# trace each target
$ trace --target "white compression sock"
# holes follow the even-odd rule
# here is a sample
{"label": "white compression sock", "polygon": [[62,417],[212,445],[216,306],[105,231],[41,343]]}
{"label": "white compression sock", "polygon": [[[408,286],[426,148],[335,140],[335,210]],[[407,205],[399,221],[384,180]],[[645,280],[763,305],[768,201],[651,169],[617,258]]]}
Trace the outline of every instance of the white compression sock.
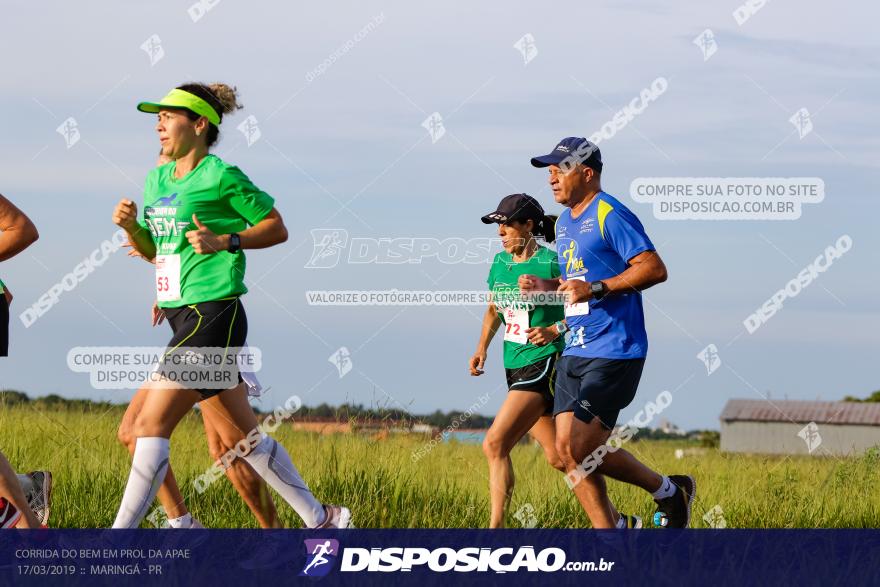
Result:
{"label": "white compression sock", "polygon": [[120,507],[112,528],[137,528],[145,516],[149,507],[152,503],[161,484],[164,480],[168,467],[170,450],[169,439],[158,437],[142,437],[137,439],[132,462],[132,467]]}
{"label": "white compression sock", "polygon": [[656,499],[663,499],[674,495],[677,489],[676,485],[672,483],[667,476],[663,476],[662,481],[660,487],[651,495]]}
{"label": "white compression sock", "polygon": [[16,476],[18,481],[21,486],[24,493],[27,494],[33,490],[33,481],[29,475],[17,474]]}
{"label": "white compression sock", "polygon": [[264,436],[261,442],[244,458],[251,466],[298,514],[303,520],[307,528],[313,528],[324,522],[326,515],[323,505],[317,501],[299,474],[286,450],[270,437]]}

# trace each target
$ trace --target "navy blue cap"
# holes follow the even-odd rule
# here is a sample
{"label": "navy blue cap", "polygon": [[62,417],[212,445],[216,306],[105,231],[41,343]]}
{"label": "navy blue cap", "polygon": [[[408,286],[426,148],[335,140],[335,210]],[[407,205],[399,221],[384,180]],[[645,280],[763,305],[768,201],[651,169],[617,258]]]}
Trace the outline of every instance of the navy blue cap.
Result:
{"label": "navy blue cap", "polygon": [[559,165],[566,160],[572,167],[580,162],[598,172],[602,171],[603,164],[598,146],[583,137],[566,137],[559,142],[552,152],[546,155],[531,158],[531,164],[536,167],[546,167],[552,165]]}
{"label": "navy blue cap", "polygon": [[509,195],[503,198],[495,211],[485,215],[481,218],[482,222],[486,224],[497,223],[502,224],[514,220],[520,221],[524,222],[529,219],[537,221],[543,220],[545,214],[543,208],[537,200],[525,193]]}

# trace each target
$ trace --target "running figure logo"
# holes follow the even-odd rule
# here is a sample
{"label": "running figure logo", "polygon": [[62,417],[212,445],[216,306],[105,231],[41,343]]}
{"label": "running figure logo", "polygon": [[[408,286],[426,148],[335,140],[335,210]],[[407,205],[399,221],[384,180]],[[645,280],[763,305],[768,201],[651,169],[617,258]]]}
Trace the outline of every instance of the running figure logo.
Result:
{"label": "running figure logo", "polygon": [[344,229],[312,229],[311,234],[313,241],[313,252],[311,257],[304,268],[332,268],[336,266],[348,241],[348,232]]}
{"label": "running figure logo", "polygon": [[716,344],[710,344],[702,350],[697,356],[704,364],[707,369],[707,374],[710,375],[721,366],[721,361],[720,357]]}
{"label": "running figure logo", "polygon": [[67,150],[75,145],[80,139],[80,133],[77,122],[73,117],[69,117],[56,128],[56,132],[64,138]]}
{"label": "running figure logo", "polygon": [[810,133],[813,129],[813,125],[809,111],[805,108],[800,108],[796,113],[789,118],[789,120],[796,128],[800,139],[802,139]]}
{"label": "running figure logo", "polygon": [[525,66],[537,56],[538,50],[535,44],[535,38],[531,33],[527,33],[512,46],[520,52],[523,58]]}
{"label": "running figure logo", "polygon": [[718,47],[712,29],[705,29],[700,35],[693,40],[693,44],[694,44],[701,49],[703,56],[704,62],[717,52]]}
{"label": "running figure logo", "polygon": [[806,444],[808,452],[811,454],[822,444],[822,438],[819,432],[818,425],[814,421],[809,423],[802,429],[798,432],[798,436],[802,438]]}
{"label": "running figure logo", "polygon": [[157,34],[153,34],[139,46],[149,57],[151,68],[164,57],[165,54],[161,39]]}
{"label": "running figure logo", "polygon": [[344,346],[342,346],[329,357],[328,361],[337,367],[340,379],[346,375],[353,367],[349,350]]}
{"label": "running figure logo", "polygon": [[261,138],[261,131],[258,125],[258,121],[254,115],[249,115],[244,121],[237,126],[237,129],[245,136],[247,145],[249,148]]}
{"label": "running figure logo", "polygon": [[333,539],[307,539],[304,541],[307,555],[307,560],[305,565],[299,576],[321,577],[327,575],[334,566],[337,557],[339,553],[339,544],[337,540]]}
{"label": "running figure logo", "polygon": [[422,122],[421,126],[427,130],[432,140],[432,144],[437,142],[446,132],[442,117],[438,112],[434,112]]}

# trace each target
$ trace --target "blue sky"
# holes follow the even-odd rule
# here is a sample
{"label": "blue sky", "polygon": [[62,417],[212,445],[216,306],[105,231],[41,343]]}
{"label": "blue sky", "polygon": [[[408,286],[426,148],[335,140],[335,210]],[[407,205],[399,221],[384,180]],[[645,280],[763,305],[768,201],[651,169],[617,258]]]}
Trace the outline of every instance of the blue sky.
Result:
{"label": "blue sky", "polygon": [[[665,389],[675,398],[664,416],[685,428],[714,427],[724,402],[731,397],[809,399],[864,395],[880,387],[873,366],[878,340],[876,194],[880,148],[874,113],[879,96],[877,39],[870,29],[880,11],[873,3],[769,2],[739,27],[732,14],[738,3],[605,2],[540,10],[534,3],[446,3],[428,8],[404,2],[327,3],[306,7],[221,1],[194,23],[183,3],[94,3],[87,14],[67,3],[13,3],[3,11],[8,30],[0,40],[5,84],[0,149],[5,171],[0,189],[36,221],[43,238],[23,255],[0,266],[0,274],[14,293],[11,357],[0,365],[0,386],[47,394],[127,401],[131,391],[92,391],[86,376],[68,371],[64,357],[73,346],[162,345],[170,331],[149,328],[152,275],[148,266],[117,254],[28,330],[16,317],[115,231],[109,217],[119,197],[137,198],[158,147],[151,117],[135,112],[136,101],[157,98],[184,80],[221,81],[237,85],[246,108],[225,122],[217,154],[238,165],[275,198],[291,233],[288,244],[249,254],[249,277],[259,283],[246,298],[252,344],[263,349],[267,409],[298,393],[306,404],[351,402],[401,407],[416,413],[466,408],[490,392],[483,414],[491,414],[505,398],[499,340],[492,345],[487,375],[472,379],[465,368],[479,334],[479,308],[324,308],[307,306],[306,289],[478,289],[484,286],[489,264],[345,265],[323,271],[303,268],[312,254],[311,228],[343,228],[352,237],[489,237],[494,233],[478,220],[508,193],[526,191],[554,210],[545,172],[530,167],[529,157],[549,151],[562,136],[591,134],[658,76],[668,79],[668,90],[602,147],[605,190],[626,202],[642,220],[669,268],[670,280],[644,295],[651,350],[638,396],[624,418]],[[650,205],[635,203],[627,192],[633,178],[667,177],[821,177],[827,189],[823,203],[808,205],[795,221],[671,221],[654,219]],[[744,331],[743,320],[844,233],[852,238],[853,248],[753,335]],[[380,22],[310,83],[306,75],[381,14]],[[353,370],[341,379],[327,359],[341,345],[352,351]],[[815,131],[799,139],[789,119],[802,106],[811,112]],[[709,343],[717,345],[723,365],[710,376],[696,356]],[[442,114],[447,134],[433,144],[421,122],[434,111]],[[68,117],[75,117],[81,140],[68,149],[56,128]],[[709,27],[719,48],[707,61],[692,40]],[[236,126],[253,114],[263,136],[249,147]],[[513,46],[526,33],[533,35],[538,53],[528,64]],[[155,33],[165,54],[153,66],[141,44]]]}

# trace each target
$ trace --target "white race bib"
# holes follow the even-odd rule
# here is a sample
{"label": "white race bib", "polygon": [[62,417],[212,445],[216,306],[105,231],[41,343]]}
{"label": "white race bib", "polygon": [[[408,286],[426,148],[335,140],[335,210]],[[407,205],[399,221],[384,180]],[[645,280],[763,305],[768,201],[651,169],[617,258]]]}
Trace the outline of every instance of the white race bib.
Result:
{"label": "white race bib", "polygon": [[156,284],[157,300],[160,302],[177,301],[181,298],[180,287],[180,274],[181,262],[179,253],[170,255],[156,255]]}
{"label": "white race bib", "polygon": [[523,309],[517,310],[510,308],[504,310],[505,329],[504,340],[526,345],[528,342],[526,331],[529,327],[529,316],[528,311]]}
{"label": "white race bib", "polygon": [[[564,312],[566,317],[589,314],[589,301],[585,302],[582,302],[570,304],[566,303]],[[584,276],[570,277],[569,279],[574,280],[586,281]]]}

